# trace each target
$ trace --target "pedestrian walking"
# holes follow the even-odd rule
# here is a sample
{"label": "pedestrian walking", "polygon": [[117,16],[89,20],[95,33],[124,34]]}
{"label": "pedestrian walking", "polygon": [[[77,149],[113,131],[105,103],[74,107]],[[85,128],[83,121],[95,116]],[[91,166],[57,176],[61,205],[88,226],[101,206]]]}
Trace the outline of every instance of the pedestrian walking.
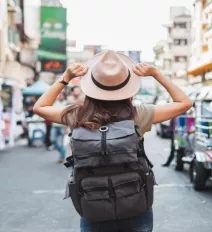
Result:
{"label": "pedestrian walking", "polygon": [[164,164],[161,165],[164,167],[169,167],[169,166],[173,160],[174,158],[175,153],[174,138],[175,122],[175,118],[174,118],[170,120],[170,126],[169,128],[171,140],[170,145],[170,153],[167,160]]}
{"label": "pedestrian walking", "polygon": [[[64,124],[58,123],[53,120],[46,118],[46,120],[50,120],[53,121],[51,131],[51,140],[55,149],[59,152],[59,156],[58,163],[64,163],[64,161],[66,154],[66,149],[64,145],[64,138],[66,130],[66,126]],[[67,106],[67,102],[66,100],[65,93],[64,92],[60,92],[54,104],[54,107],[59,109],[64,107]]]}
{"label": "pedestrian walking", "polygon": [[[168,120],[177,116],[188,110],[192,104],[183,91],[162,74],[157,68],[144,63],[136,64],[127,56],[121,53],[109,50],[96,55],[85,65],[75,63],[70,65],[61,77],[37,102],[34,107],[34,112],[54,122],[68,125],[72,131],[72,143],[75,166],[74,179],[69,185],[70,195],[77,211],[81,215],[80,228],[81,232],[117,232],[146,231],[151,232],[153,228],[153,212],[152,208],[154,176],[143,147],[143,137],[145,133],[151,130],[152,124]],[[169,92],[174,102],[163,106],[146,105],[133,106],[132,97],[140,90],[140,77],[144,78],[146,76],[153,76]],[[81,76],[81,88],[85,95],[84,105],[74,105],[66,107],[57,108],[53,106],[57,96],[72,79]]]}
{"label": "pedestrian walking", "polygon": [[47,150],[52,150],[51,134],[52,124],[53,123],[49,120],[45,120],[46,130],[45,143]]}

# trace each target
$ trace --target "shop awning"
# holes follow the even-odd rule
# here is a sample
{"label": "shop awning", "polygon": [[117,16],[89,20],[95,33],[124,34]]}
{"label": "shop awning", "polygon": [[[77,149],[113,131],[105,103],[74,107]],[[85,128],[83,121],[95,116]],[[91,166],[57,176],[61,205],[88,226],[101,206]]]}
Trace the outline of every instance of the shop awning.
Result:
{"label": "shop awning", "polygon": [[38,96],[41,95],[49,89],[49,85],[44,82],[40,80],[36,82],[32,85],[24,89],[23,92],[24,95],[34,95]]}
{"label": "shop awning", "polygon": [[202,87],[199,91],[199,93],[196,99],[197,100],[201,101],[204,100],[210,100],[210,96],[212,96],[210,94],[212,90],[212,86],[204,86],[206,87]]}
{"label": "shop awning", "polygon": [[209,72],[207,71],[212,70],[212,61],[209,62],[202,65],[196,66],[196,67],[189,70],[188,71],[188,75],[197,76],[205,72]]}

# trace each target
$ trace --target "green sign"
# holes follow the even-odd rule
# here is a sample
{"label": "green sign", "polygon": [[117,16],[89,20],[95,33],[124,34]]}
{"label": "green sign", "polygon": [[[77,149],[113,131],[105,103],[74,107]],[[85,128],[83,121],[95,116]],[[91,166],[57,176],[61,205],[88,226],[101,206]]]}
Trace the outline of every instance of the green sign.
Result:
{"label": "green sign", "polygon": [[40,18],[40,44],[39,48],[37,52],[38,60],[44,61],[50,60],[65,61],[66,59],[66,26],[67,28],[66,21],[66,8],[58,7],[47,7],[43,6],[41,7]]}

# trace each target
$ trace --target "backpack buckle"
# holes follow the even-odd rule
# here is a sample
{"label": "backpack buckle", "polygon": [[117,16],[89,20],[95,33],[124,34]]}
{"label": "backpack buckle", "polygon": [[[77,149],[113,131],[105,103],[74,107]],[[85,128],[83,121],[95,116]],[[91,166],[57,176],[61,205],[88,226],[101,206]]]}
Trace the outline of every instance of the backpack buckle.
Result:
{"label": "backpack buckle", "polygon": [[107,132],[108,131],[108,127],[106,126],[101,126],[99,129],[100,132]]}
{"label": "backpack buckle", "polygon": [[72,156],[70,156],[66,158],[67,163],[66,161],[64,164],[64,166],[67,168],[75,166],[74,165],[74,157]]}

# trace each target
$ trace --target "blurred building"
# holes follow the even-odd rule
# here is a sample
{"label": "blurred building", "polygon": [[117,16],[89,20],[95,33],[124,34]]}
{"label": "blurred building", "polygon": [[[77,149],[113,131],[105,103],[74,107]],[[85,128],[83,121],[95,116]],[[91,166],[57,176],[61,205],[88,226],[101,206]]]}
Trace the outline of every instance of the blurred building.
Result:
{"label": "blurred building", "polygon": [[31,75],[31,69],[28,69],[25,65],[21,63],[21,53],[23,45],[30,43],[30,38],[25,35],[24,29],[23,0],[1,0],[0,3],[0,105],[1,103],[0,112],[1,117],[0,122],[4,129],[1,129],[0,136],[1,149],[3,148],[2,144],[4,144],[6,140],[10,146],[14,146],[14,141],[18,134],[17,122],[22,120],[23,118],[22,90],[26,85],[26,79],[27,75]]}
{"label": "blurred building", "polygon": [[0,131],[0,150],[4,148],[5,141],[7,141],[12,147],[15,140],[20,134],[17,127],[18,126],[17,122],[24,121],[23,100],[23,96],[22,91],[27,85],[32,83],[38,75],[37,66],[37,59],[36,52],[39,44],[40,30],[40,12],[39,10],[42,3],[46,5],[52,5],[62,6],[59,0],[41,2],[41,0],[31,1],[33,0],[0,0],[0,117],[0,124],[5,126]]}
{"label": "blurred building", "polygon": [[170,50],[168,41],[164,40],[160,41],[159,41],[154,48],[155,58],[155,65],[159,67],[162,70],[163,74],[171,79],[172,77],[173,72],[172,71],[172,57],[171,52]]}
{"label": "blurred building", "polygon": [[67,45],[67,49],[68,63],[76,62],[80,62],[83,63],[90,59],[95,55],[103,50],[103,47],[100,45],[89,45],[79,46],[76,41],[75,46],[68,41]]}
{"label": "blurred building", "polygon": [[22,71],[22,66],[19,61],[19,59],[22,43],[23,42],[27,41],[28,38],[25,36],[24,31],[22,27],[22,1],[2,0],[0,3],[0,13],[1,17],[0,24],[1,24],[0,29],[0,73],[1,81],[9,83],[15,87],[19,87],[21,88],[25,87],[25,81]]}
{"label": "blurred building", "polygon": [[200,1],[195,1],[194,6],[194,12],[192,28],[192,56],[190,61],[190,65],[188,69],[188,74],[190,75],[189,80],[190,84],[195,85],[212,85],[212,0],[198,0]]}
{"label": "blurred building", "polygon": [[155,55],[155,59],[156,65],[160,67],[164,74],[165,75],[173,80],[177,84],[180,86],[186,86],[188,83],[187,73],[187,69],[189,64],[189,60],[191,53],[191,16],[187,8],[183,7],[170,7],[170,21],[165,25],[164,25],[167,29],[167,39],[163,41],[158,42],[154,49]]}

